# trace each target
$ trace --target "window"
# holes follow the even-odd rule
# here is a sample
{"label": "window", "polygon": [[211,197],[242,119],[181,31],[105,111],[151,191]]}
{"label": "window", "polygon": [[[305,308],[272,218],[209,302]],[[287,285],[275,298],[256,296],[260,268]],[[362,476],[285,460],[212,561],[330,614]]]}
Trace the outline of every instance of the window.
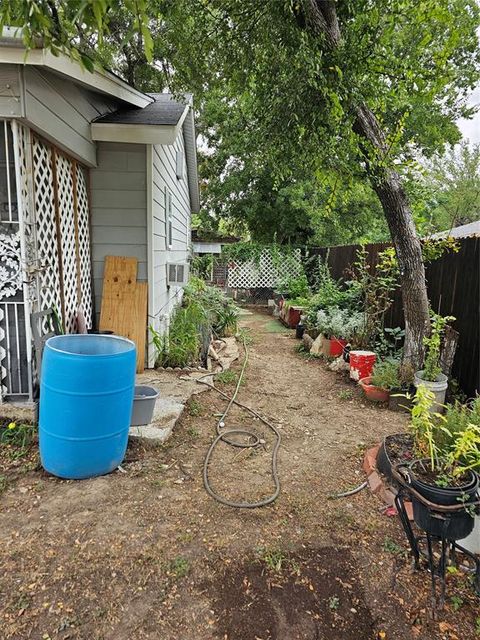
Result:
{"label": "window", "polygon": [[165,187],[165,209],[166,231],[166,238],[167,248],[171,250],[173,243],[173,228],[172,199],[172,195],[170,191]]}
{"label": "window", "polygon": [[176,153],[176,176],[178,180],[182,179],[183,178],[184,156],[183,151],[181,150],[177,150]]}

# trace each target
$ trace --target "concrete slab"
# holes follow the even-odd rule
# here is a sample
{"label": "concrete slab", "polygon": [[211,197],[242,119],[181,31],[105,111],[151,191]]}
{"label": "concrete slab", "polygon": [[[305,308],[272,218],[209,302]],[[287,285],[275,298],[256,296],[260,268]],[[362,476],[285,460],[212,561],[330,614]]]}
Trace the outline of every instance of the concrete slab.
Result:
{"label": "concrete slab", "polygon": [[224,339],[225,346],[218,353],[218,362],[212,362],[212,371],[202,370],[185,371],[148,370],[137,376],[137,383],[151,386],[159,391],[159,396],[156,402],[152,422],[148,425],[131,427],[129,434],[131,438],[138,438],[147,443],[154,444],[161,444],[166,441],[182,414],[188,401],[193,395],[201,393],[209,388],[205,385],[200,384],[196,381],[201,378],[208,382],[212,382],[214,373],[228,369],[239,356],[238,344],[234,337]]}

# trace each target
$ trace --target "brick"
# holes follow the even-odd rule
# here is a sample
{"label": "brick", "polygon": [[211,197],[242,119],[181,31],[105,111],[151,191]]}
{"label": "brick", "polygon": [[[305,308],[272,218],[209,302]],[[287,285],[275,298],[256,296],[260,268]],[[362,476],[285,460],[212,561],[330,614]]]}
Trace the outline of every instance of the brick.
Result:
{"label": "brick", "polygon": [[394,504],[395,494],[388,488],[382,483],[382,485],[378,492],[378,495],[383,502],[387,505],[390,506],[394,506]]}
{"label": "brick", "polygon": [[376,494],[381,490],[383,486],[383,482],[381,478],[377,472],[373,471],[368,477],[368,482],[370,489],[372,493]]}
{"label": "brick", "polygon": [[368,477],[372,472],[376,471],[376,460],[380,444],[367,450],[365,453],[363,464],[363,468]]}

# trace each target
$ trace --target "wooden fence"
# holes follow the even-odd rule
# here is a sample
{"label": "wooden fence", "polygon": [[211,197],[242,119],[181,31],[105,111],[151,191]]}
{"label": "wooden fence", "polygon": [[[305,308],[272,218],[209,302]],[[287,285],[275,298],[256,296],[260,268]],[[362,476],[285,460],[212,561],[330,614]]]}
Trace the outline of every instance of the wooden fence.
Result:
{"label": "wooden fence", "polygon": [[[462,389],[471,397],[480,392],[480,354],[479,347],[480,325],[480,237],[471,237],[459,240],[460,246],[458,253],[448,252],[442,257],[428,264],[426,270],[429,297],[432,308],[442,315],[453,315],[456,319],[454,327],[460,334],[452,374],[458,381]],[[324,259],[328,258],[328,264],[334,278],[345,278],[349,268],[355,260],[358,245],[350,245],[327,248],[309,249],[309,255],[319,255]],[[404,319],[401,292],[397,290],[394,297],[394,301],[386,317],[386,327],[404,327]],[[373,266],[376,262],[379,252],[389,245],[385,244],[370,244],[365,247],[368,252],[368,260]]]}

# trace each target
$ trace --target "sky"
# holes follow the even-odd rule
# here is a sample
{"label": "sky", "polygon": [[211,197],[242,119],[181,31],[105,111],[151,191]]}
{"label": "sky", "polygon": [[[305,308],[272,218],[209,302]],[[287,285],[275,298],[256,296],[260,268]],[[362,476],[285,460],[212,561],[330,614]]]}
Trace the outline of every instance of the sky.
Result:
{"label": "sky", "polygon": [[[478,111],[472,120],[459,120],[458,125],[464,138],[469,139],[473,143],[480,143],[480,112]],[[474,105],[480,105],[480,87],[478,87],[471,95],[469,99],[469,104]]]}

